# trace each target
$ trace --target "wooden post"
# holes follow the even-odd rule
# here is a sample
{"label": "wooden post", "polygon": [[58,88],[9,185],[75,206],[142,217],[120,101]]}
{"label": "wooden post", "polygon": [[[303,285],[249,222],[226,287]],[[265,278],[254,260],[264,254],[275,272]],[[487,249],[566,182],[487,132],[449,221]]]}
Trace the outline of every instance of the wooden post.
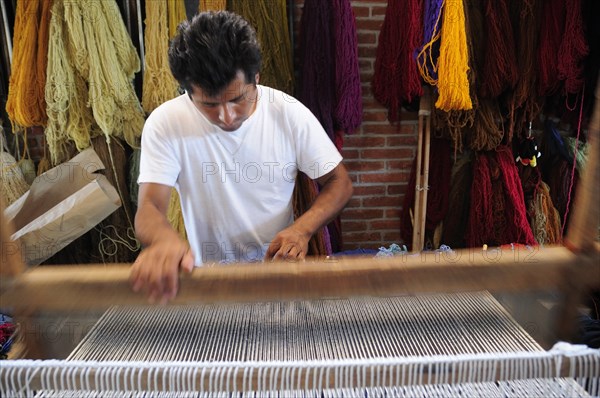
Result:
{"label": "wooden post", "polygon": [[425,88],[424,93],[420,100],[420,104],[418,116],[418,137],[416,159],[415,201],[414,206],[412,252],[418,252],[422,251],[424,245],[424,241],[427,201],[428,178],[429,166],[430,134],[431,122],[431,98],[429,88]]}

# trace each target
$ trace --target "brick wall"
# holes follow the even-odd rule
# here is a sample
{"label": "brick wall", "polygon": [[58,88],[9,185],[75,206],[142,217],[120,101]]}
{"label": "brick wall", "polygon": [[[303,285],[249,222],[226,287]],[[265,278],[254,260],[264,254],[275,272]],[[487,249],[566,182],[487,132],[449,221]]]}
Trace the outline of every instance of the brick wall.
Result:
{"label": "brick wall", "polygon": [[[387,5],[386,0],[356,0],[351,2],[356,20],[358,39],[359,64],[361,75],[363,108],[364,112],[362,126],[352,135],[345,137],[343,155],[354,185],[354,196],[341,216],[345,250],[364,248],[376,249],[382,246],[388,246],[392,243],[401,243],[399,228],[400,212],[416,149],[417,118],[416,113],[406,113],[401,116],[402,122],[392,125],[387,120],[387,111],[373,97],[371,88],[377,44]],[[295,0],[295,16],[296,38],[304,0]]]}

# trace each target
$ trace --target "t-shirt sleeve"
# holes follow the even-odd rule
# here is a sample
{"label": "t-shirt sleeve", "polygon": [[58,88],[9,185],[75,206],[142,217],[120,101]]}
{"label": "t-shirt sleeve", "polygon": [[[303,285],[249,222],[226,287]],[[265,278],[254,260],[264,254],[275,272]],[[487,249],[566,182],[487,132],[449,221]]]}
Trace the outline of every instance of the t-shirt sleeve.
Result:
{"label": "t-shirt sleeve", "polygon": [[141,142],[140,173],[138,179],[138,183],[156,183],[171,186],[175,186],[180,170],[180,163],[178,160],[175,143],[170,135],[167,126],[161,122],[160,117],[152,113],[144,125]]}
{"label": "t-shirt sleeve", "polygon": [[327,134],[318,120],[307,107],[298,101],[293,108],[291,119],[291,124],[296,136],[296,154],[298,162],[298,169],[303,172],[312,179],[319,178],[333,170],[342,160],[343,158]]}

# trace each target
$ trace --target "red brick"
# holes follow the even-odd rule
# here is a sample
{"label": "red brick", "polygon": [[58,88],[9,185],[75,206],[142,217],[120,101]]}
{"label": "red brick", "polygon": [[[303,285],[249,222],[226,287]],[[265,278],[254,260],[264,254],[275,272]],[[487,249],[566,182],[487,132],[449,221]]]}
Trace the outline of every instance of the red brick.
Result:
{"label": "red brick", "polygon": [[375,32],[369,31],[362,31],[357,33],[358,45],[364,44],[377,44],[377,35]]}
{"label": "red brick", "polygon": [[[402,200],[404,200],[404,196],[406,192],[407,188],[407,184],[391,184],[387,186],[387,192],[385,192],[389,195],[400,195],[402,196]],[[356,188],[355,187],[354,192],[356,192]]]}
{"label": "red brick", "polygon": [[381,136],[361,135],[354,135],[346,139],[344,144],[346,148],[353,147],[363,148],[372,147],[381,147],[385,146],[386,141],[386,137]]}
{"label": "red brick", "polygon": [[360,158],[360,153],[359,151],[355,149],[343,148],[342,153],[342,157],[343,155],[344,159],[356,159]]}
{"label": "red brick", "polygon": [[353,195],[353,196],[350,200],[346,206],[347,209],[352,208],[362,208],[362,199],[361,197],[357,197]]}
{"label": "red brick", "polygon": [[387,113],[385,112],[380,111],[378,112],[364,112],[363,115],[363,122],[380,121],[380,122],[388,120],[387,119]]}
{"label": "red brick", "polygon": [[374,61],[369,59],[363,59],[359,60],[359,70],[362,72],[370,71],[372,74],[373,70],[373,67]]}
{"label": "red brick", "polygon": [[367,220],[374,219],[383,218],[384,213],[383,209],[345,209],[342,214],[342,218],[346,220]]}
{"label": "red brick", "polygon": [[367,232],[369,233],[361,232],[356,232],[354,233],[344,233],[343,238],[345,242],[377,242],[381,241],[381,232]]}
{"label": "red brick", "polygon": [[387,163],[387,169],[392,170],[400,170],[411,171],[413,164],[413,160],[407,161],[409,160],[388,160]]}
{"label": "red brick", "polygon": [[388,7],[377,7],[377,6],[371,8],[371,16],[374,17],[378,17],[383,18],[385,15],[387,8]]}
{"label": "red brick", "polygon": [[411,159],[414,155],[413,149],[409,148],[384,148],[380,149],[364,149],[360,151],[360,155],[362,159],[383,159],[381,158],[390,159]]}
{"label": "red brick", "polygon": [[[373,134],[371,133],[380,134],[402,134],[402,126],[399,124],[391,124],[387,122],[385,123],[363,123],[363,132],[366,134]],[[387,112],[386,115],[387,117]]]}
{"label": "red brick", "polygon": [[356,186],[354,187],[353,196],[359,196],[380,195],[384,195],[386,192],[386,187],[383,185],[370,185],[366,186],[362,185],[360,186]]}
{"label": "red brick", "polygon": [[400,226],[400,220],[398,219],[386,219],[384,220],[375,220],[370,222],[370,226],[372,230],[399,230]]}
{"label": "red brick", "polygon": [[405,243],[401,237],[399,229],[397,232],[387,232],[383,233],[382,241],[384,242],[395,243],[399,244],[401,246],[405,244]]}
{"label": "red brick", "polygon": [[365,222],[353,221],[348,221],[342,220],[342,230],[344,231],[344,235],[348,232],[361,231],[365,231]]}
{"label": "red brick", "polygon": [[369,98],[365,99],[364,95],[363,98],[362,104],[363,108],[363,111],[374,110],[382,111],[383,112],[387,115],[387,109],[383,107],[380,103],[374,100]]}
{"label": "red brick", "polygon": [[356,24],[357,30],[358,32],[363,31],[372,31],[379,32],[383,23],[383,20],[365,19],[360,18],[362,19],[356,19]]}
{"label": "red brick", "polygon": [[353,9],[354,14],[355,18],[366,18],[370,17],[371,11],[370,12],[370,7],[366,6],[361,6],[357,5],[352,7]]}
{"label": "red brick", "polygon": [[386,146],[408,146],[415,147],[417,143],[417,137],[415,136],[408,136],[399,135],[395,136],[390,136],[386,137]]}
{"label": "red brick", "polygon": [[365,197],[363,200],[363,206],[368,208],[371,207],[390,207],[402,205],[401,204],[399,196],[382,196],[378,197]]}
{"label": "red brick", "polygon": [[391,209],[386,209],[385,212],[385,218],[400,218],[401,212],[401,207],[397,207],[399,208]]}
{"label": "red brick", "polygon": [[360,183],[385,183],[402,182],[405,178],[402,173],[396,172],[387,172],[383,173],[378,173],[360,174]]}
{"label": "red brick", "polygon": [[384,171],[384,161],[349,161],[344,163],[349,171],[353,172],[376,171]]}

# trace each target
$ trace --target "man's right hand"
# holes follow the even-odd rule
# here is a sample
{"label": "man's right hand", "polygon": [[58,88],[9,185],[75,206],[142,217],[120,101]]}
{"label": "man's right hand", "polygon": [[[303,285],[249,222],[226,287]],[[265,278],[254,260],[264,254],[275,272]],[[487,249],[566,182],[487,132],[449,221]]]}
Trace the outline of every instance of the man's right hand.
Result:
{"label": "man's right hand", "polygon": [[178,290],[179,280],[179,270],[190,273],[194,266],[194,257],[187,243],[182,240],[177,236],[160,239],[144,248],[137,258],[132,267],[130,273],[130,281],[132,288],[135,292],[144,291],[146,292],[151,303],[159,302],[165,304],[176,296]]}

